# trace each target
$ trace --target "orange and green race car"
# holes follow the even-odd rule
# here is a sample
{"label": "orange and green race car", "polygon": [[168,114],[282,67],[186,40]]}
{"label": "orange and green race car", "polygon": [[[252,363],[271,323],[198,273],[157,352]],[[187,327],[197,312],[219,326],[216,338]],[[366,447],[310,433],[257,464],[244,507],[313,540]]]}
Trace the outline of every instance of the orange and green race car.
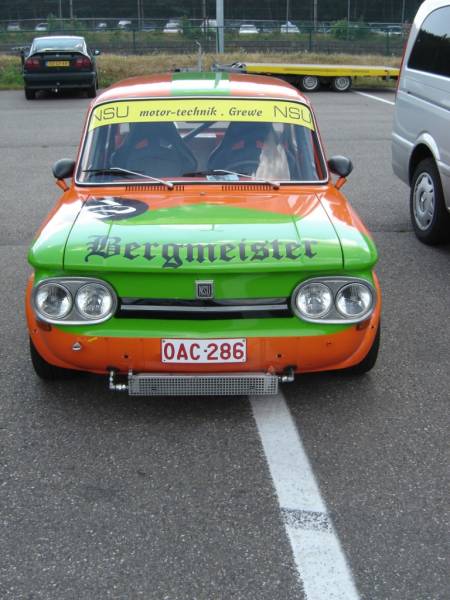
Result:
{"label": "orange and green race car", "polygon": [[[32,362],[38,376],[52,380],[74,369],[108,375],[111,390],[127,390],[131,395],[274,394],[280,382],[292,381],[295,374],[341,369],[362,373],[372,368],[378,354],[381,298],[374,267],[378,257],[372,238],[339,189],[352,169],[351,160],[337,155],[326,162],[314,115],[308,99],[288,84],[270,77],[225,73],[177,73],[129,79],[107,89],[90,105],[76,161],[62,158],[52,170],[64,193],[39,230],[28,256],[34,270],[27,289],[26,305]],[[334,183],[330,171],[339,175]]]}

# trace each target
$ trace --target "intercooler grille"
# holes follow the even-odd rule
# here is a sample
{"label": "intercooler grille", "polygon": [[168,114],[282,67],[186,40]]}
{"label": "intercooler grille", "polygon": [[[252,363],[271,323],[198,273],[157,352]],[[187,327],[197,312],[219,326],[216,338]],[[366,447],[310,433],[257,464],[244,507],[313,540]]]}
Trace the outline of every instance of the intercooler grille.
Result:
{"label": "intercooler grille", "polygon": [[247,395],[272,395],[278,392],[278,380],[277,376],[265,373],[233,373],[211,374],[173,374],[147,373],[143,374],[129,375],[128,388],[129,395],[144,396],[207,396],[211,395],[218,396]]}

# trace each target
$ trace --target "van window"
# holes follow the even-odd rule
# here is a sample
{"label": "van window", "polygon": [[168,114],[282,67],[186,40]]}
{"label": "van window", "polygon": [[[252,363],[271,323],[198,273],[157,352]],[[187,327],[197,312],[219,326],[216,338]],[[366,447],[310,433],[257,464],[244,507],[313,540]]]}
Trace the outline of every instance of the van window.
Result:
{"label": "van window", "polygon": [[450,77],[450,7],[448,6],[433,11],[425,20],[420,30],[410,56],[408,63],[408,68],[418,70],[443,76]]}

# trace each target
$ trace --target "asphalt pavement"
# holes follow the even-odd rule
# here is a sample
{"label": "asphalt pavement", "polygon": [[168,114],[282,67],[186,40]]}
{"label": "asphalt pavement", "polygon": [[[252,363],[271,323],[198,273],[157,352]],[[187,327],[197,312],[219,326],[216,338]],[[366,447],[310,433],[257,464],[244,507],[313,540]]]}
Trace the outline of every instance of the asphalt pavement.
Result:
{"label": "asphalt pavement", "polygon": [[[303,586],[266,456],[250,398],[134,398],[109,392],[104,378],[89,376],[45,385],[34,376],[29,358],[23,303],[28,267],[25,254],[37,227],[60,195],[50,171],[55,159],[75,157],[88,100],[77,96],[48,97],[27,103],[22,92],[0,91],[0,262],[4,285],[1,297],[0,510],[0,599],[30,599],[261,600],[313,600]],[[381,257],[377,270],[383,290],[382,344],[378,362],[372,373],[360,378],[327,374],[303,376],[282,391],[360,597],[367,600],[443,600],[449,598],[449,456],[448,439],[450,384],[450,246],[431,248],[418,243],[411,230],[408,208],[408,188],[393,176],[390,161],[390,136],[394,95],[391,91],[366,91],[388,103],[357,94],[315,93],[312,98],[327,153],[348,155],[355,164],[344,191],[376,239]],[[331,590],[323,600],[339,597]]]}

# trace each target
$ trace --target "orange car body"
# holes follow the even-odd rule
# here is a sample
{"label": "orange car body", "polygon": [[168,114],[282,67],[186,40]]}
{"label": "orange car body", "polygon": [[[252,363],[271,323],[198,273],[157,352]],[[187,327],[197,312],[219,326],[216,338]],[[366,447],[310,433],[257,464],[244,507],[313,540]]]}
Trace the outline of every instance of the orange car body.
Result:
{"label": "orange car body", "polygon": [[[380,287],[373,269],[378,257],[371,236],[339,189],[345,178],[341,176],[337,184],[331,179],[310,102],[291,86],[273,78],[233,74],[170,74],[159,76],[134,78],[115,85],[96,98],[90,106],[70,187],[59,177],[64,193],[41,227],[30,250],[29,260],[34,269],[27,288],[26,313],[33,350],[40,360],[53,367],[132,377],[139,374],[187,376],[261,374],[275,378],[301,373],[350,368],[375,360],[378,343],[381,303]],[[191,146],[208,147],[209,162],[226,138],[217,121],[267,123],[269,111],[276,116],[274,130],[301,127],[303,136],[311,140],[316,181],[284,180],[246,175],[222,168],[181,174],[129,178],[109,177],[104,150],[102,168],[92,169],[85,153],[106,131],[118,151],[135,122],[176,121],[184,146],[194,138],[185,161],[194,153]],[[110,314],[103,320],[82,316],[79,286],[104,282],[114,299]],[[50,299],[48,282],[69,295],[72,306],[66,316],[51,318],[39,304],[43,295]],[[370,298],[370,306],[355,316],[345,314],[346,307]],[[300,312],[316,301],[327,304],[319,317]],[[205,122],[204,133],[194,134],[199,121]],[[88,181],[89,172],[97,171],[95,181]],[[241,167],[250,160],[234,160]],[[260,147],[260,157],[266,152],[264,142]]]}

